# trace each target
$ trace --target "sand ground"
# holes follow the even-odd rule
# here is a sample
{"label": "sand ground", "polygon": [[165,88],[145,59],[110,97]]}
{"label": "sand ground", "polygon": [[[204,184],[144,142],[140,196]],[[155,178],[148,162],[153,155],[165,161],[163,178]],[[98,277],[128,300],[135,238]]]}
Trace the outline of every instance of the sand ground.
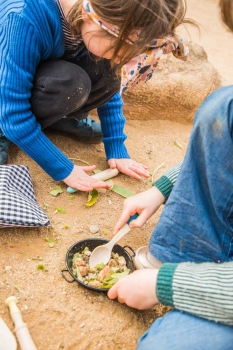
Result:
{"label": "sand ground", "polygon": [[[36,196],[41,207],[47,207],[47,214],[51,220],[51,228],[20,228],[2,229],[0,239],[0,315],[12,331],[14,327],[3,301],[10,295],[16,295],[24,319],[39,350],[54,350],[63,349],[70,350],[101,349],[105,350],[126,349],[135,349],[138,339],[156,318],[164,314],[168,309],[160,304],[152,310],[138,311],[108,300],[105,294],[88,291],[76,283],[68,284],[59,273],[65,266],[65,255],[68,248],[77,241],[95,236],[110,239],[112,230],[122,210],[123,198],[115,193],[103,190],[99,194],[99,201],[92,207],[86,208],[87,193],[76,193],[71,201],[63,183],[57,183],[63,188],[63,194],[53,198],[49,193],[57,184],[20,150],[14,146],[10,153],[10,163],[23,164],[28,166],[32,177]],[[158,166],[163,165],[156,173],[157,178],[167,169],[182,159],[188,142],[192,126],[175,122],[155,120],[148,122],[128,119],[125,132],[129,135],[126,144],[133,159],[148,165],[152,173]],[[218,0],[204,0],[200,1],[188,0],[188,16],[194,18],[201,26],[201,38],[197,32],[190,29],[192,39],[205,47],[210,61],[218,70],[222,76],[225,84],[233,84],[233,35],[220,23],[217,4]],[[60,135],[48,134],[52,141],[70,157],[79,158],[92,164],[96,164],[98,169],[103,170],[107,168],[103,144],[87,146]],[[161,213],[162,208],[142,229],[133,230],[119,242],[122,246],[126,244],[135,249],[148,243],[151,232]],[[151,187],[151,180],[144,180],[140,182],[120,174],[114,181],[115,184],[125,187],[136,193]],[[56,240],[55,247],[50,248],[44,239],[49,237]],[[90,225],[99,225],[99,232],[94,235],[90,232]],[[65,208],[65,214],[54,214],[56,208]],[[38,271],[37,267],[41,262],[46,268],[46,272]],[[174,141],[178,141],[182,148],[175,146]],[[6,266],[11,266],[11,269],[6,271]],[[187,32],[182,31],[186,37]]]}

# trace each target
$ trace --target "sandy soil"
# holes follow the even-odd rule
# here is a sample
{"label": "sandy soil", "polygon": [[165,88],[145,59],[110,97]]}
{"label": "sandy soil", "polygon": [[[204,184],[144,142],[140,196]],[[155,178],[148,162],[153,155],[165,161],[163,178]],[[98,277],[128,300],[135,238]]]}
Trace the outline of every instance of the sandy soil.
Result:
{"label": "sandy soil", "polygon": [[[14,146],[10,153],[10,163],[28,165],[32,177],[35,191],[39,204],[43,207],[47,204],[47,214],[51,220],[51,227],[31,229],[27,228],[2,229],[0,239],[1,252],[0,259],[0,315],[12,331],[14,327],[3,301],[10,295],[16,295],[24,319],[39,350],[53,350],[64,349],[69,350],[102,349],[106,350],[125,349],[135,349],[138,339],[156,318],[169,310],[160,304],[152,310],[138,311],[108,300],[104,293],[92,292],[75,283],[69,284],[62,277],[60,272],[65,266],[65,254],[72,244],[84,238],[99,237],[110,239],[112,230],[122,210],[123,198],[115,193],[101,189],[98,202],[92,207],[86,208],[87,193],[76,193],[71,201],[64,184],[60,183],[63,193],[53,198],[49,193],[57,184],[20,150]],[[145,122],[134,120],[128,120],[126,127],[128,138],[126,142],[129,152],[134,159],[148,165],[151,172],[163,163],[156,174],[157,178],[167,169],[182,159],[190,136],[191,126],[173,122],[156,120]],[[204,29],[201,39],[194,40],[205,46],[210,60],[214,64],[228,84],[233,82],[232,53],[232,35],[218,22],[217,0],[202,0],[197,6],[195,0],[188,0],[188,14],[202,24]],[[70,157],[79,158],[92,164],[96,164],[98,169],[103,170],[107,167],[102,144],[88,146],[75,142],[69,138],[58,135],[48,134],[52,141]],[[162,208],[141,230],[133,230],[120,241],[121,246],[129,245],[134,249],[147,244],[152,230],[161,213]],[[114,181],[115,184],[126,187],[136,194],[150,187],[151,180],[136,181],[120,174]],[[54,247],[50,249],[45,239],[49,237],[57,241]],[[94,235],[90,232],[90,225],[99,225],[99,232]],[[65,208],[65,214],[54,214],[56,208]],[[41,262],[46,268],[46,272],[38,271],[37,267]],[[175,146],[176,140],[183,148]],[[10,270],[6,271],[6,266],[12,266]]]}

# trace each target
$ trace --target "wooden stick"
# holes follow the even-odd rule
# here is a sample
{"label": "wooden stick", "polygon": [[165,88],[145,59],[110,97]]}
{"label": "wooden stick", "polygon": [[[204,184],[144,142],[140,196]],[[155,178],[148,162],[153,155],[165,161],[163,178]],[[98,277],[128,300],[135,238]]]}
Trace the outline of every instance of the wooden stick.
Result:
{"label": "wooden stick", "polygon": [[15,326],[15,332],[19,342],[21,349],[22,350],[37,350],[37,349],[32,339],[27,326],[23,321],[21,313],[19,309],[16,304],[16,298],[15,296],[11,296],[7,298],[5,302],[6,304],[9,308],[11,317],[14,322]]}

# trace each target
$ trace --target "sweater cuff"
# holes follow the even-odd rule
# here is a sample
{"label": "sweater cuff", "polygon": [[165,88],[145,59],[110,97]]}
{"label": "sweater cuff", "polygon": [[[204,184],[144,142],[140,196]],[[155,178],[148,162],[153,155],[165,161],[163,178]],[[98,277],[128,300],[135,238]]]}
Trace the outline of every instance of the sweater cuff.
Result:
{"label": "sweater cuff", "polygon": [[103,135],[103,141],[105,149],[106,155],[107,160],[114,158],[130,158],[129,153],[128,155],[127,149],[124,143],[127,137],[124,133],[124,127],[126,121],[122,111],[123,103],[122,97],[118,91],[106,104],[101,107],[98,107],[97,111],[98,111],[99,118],[101,122],[101,126]]}
{"label": "sweater cuff", "polygon": [[163,195],[166,199],[167,200],[173,188],[173,183],[165,176],[163,176],[157,180],[153,183],[153,186],[156,186],[158,189]]}
{"label": "sweater cuff", "polygon": [[161,267],[158,274],[156,286],[156,294],[159,301],[161,303],[168,306],[174,306],[173,297],[173,290],[172,288],[173,276],[178,265],[179,264],[168,263],[164,263]]}
{"label": "sweater cuff", "polygon": [[112,158],[130,158],[129,154],[128,154],[126,146],[124,144],[124,137],[120,138],[116,137],[117,138],[112,137],[112,138],[105,139],[107,138],[103,138],[104,148],[105,146],[106,159],[108,160]]}

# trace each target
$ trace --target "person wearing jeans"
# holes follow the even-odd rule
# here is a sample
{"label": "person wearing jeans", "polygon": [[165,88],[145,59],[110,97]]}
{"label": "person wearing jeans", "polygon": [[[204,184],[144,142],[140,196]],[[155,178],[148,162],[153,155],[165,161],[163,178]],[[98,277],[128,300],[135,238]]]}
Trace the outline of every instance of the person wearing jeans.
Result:
{"label": "person wearing jeans", "polygon": [[187,152],[175,185],[165,206],[160,219],[151,237],[149,248],[151,254],[161,261],[176,262],[190,261],[199,262],[208,261],[222,263],[233,259],[233,190],[233,163],[230,156],[233,151],[233,142],[232,138],[233,126],[233,85],[216,91],[207,98],[197,112]]}
{"label": "person wearing jeans", "polygon": [[[161,349],[232,349],[233,339],[233,189],[233,164],[231,157],[233,150],[233,85],[216,91],[207,98],[197,111],[191,136],[187,151],[176,182],[166,203],[159,221],[152,234],[149,245],[149,251],[144,247],[138,249],[135,259],[135,265],[141,269],[120,280],[108,293],[110,298],[118,297],[119,301],[140,309],[149,308],[159,302],[177,309],[154,322],[150,329],[139,339],[138,350]],[[139,207],[144,205],[141,199],[137,201],[139,195],[127,199],[124,213],[125,217],[132,215],[136,211],[140,214],[137,220],[131,222],[132,227],[138,227],[137,221],[148,208],[143,210]],[[161,197],[165,202],[165,196],[160,191],[166,191],[169,186],[169,179],[166,175],[161,177],[149,191],[153,202],[152,193],[160,192]]]}
{"label": "person wearing jeans", "polygon": [[[115,233],[132,214],[138,213],[139,217],[130,223],[130,227],[141,227],[160,205],[165,203],[164,209],[150,239],[149,246],[139,248],[134,259],[135,266],[138,270],[120,280],[109,290],[108,295],[111,299],[118,298],[119,302],[140,309],[151,308],[159,302],[175,309],[154,322],[148,331],[139,339],[137,350],[164,349],[188,349],[227,350],[233,348],[233,206],[233,163],[231,157],[233,150],[233,86],[227,86],[212,93],[202,104],[195,115],[193,128],[185,157],[183,163],[166,172],[148,191],[127,199],[124,204],[124,210],[115,228]],[[229,0],[221,0],[220,5],[224,21],[233,31],[233,2]]]}

